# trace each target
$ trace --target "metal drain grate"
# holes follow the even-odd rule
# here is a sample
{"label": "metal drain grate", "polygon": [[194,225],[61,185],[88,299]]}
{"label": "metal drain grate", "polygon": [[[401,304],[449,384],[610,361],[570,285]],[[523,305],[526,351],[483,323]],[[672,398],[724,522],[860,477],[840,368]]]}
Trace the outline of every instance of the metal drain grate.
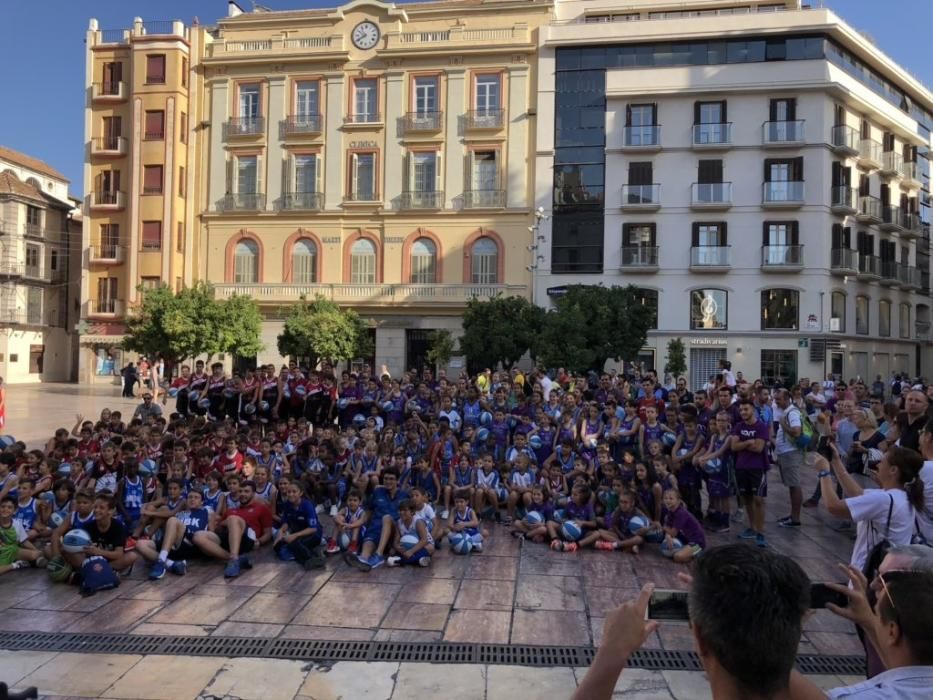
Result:
{"label": "metal drain grate", "polygon": [[[596,653],[594,647],[437,643],[366,642],[218,637],[182,637],[154,635],[10,632],[0,634],[0,649],[15,651],[45,651],[91,653],[274,658],[315,662],[335,662],[339,661],[511,665],[546,667],[587,667]],[[695,652],[643,649],[636,652],[629,661],[629,667],[651,670],[671,670],[702,671],[700,660]],[[800,655],[797,660],[797,668],[804,674],[865,675],[865,663],[862,657],[834,655]]]}

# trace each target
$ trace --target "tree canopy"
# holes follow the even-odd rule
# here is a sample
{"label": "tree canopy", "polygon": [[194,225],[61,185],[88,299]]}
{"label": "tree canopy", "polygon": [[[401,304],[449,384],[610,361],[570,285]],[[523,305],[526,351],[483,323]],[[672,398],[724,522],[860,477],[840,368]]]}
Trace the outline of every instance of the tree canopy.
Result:
{"label": "tree canopy", "polygon": [[463,317],[463,334],[459,340],[460,352],[466,355],[469,365],[469,371],[475,372],[487,367],[496,367],[501,363],[505,368],[509,368],[531,349],[540,328],[541,311],[525,298],[497,296],[485,301],[474,298],[469,301]]}
{"label": "tree canopy", "polygon": [[160,356],[171,363],[198,356],[228,353],[244,356],[254,356],[262,350],[261,333],[262,316],[254,300],[247,296],[236,295],[224,300],[215,299],[213,287],[206,283],[198,283],[176,293],[167,285],[141,290],[141,302],[131,310],[126,320],[127,331],[123,344],[124,348],[151,356]]}
{"label": "tree canopy", "polygon": [[313,367],[323,360],[334,362],[351,359],[368,354],[369,339],[366,324],[353,309],[343,309],[333,301],[318,296],[310,301],[305,300],[287,309],[283,330],[277,341],[278,350],[284,356],[307,357]]}
{"label": "tree canopy", "polygon": [[654,312],[642,303],[636,287],[569,285],[566,293],[555,300],[555,308],[545,314],[540,335],[535,344],[539,358],[548,366],[563,366],[575,372],[602,371],[607,360],[635,360],[645,341],[654,319]]}

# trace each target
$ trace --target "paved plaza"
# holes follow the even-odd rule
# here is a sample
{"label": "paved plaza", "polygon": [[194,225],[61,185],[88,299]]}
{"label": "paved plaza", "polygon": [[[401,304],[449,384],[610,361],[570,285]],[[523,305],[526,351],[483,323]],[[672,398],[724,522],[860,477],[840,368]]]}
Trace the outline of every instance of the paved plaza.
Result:
{"label": "paved plaza", "polygon": [[[309,573],[294,564],[274,561],[270,547],[255,556],[255,568],[228,582],[219,564],[193,563],[187,575],[149,582],[141,563],[118,589],[83,599],[74,588],[51,584],[42,570],[15,572],[0,578],[0,631],[93,632],[163,635],[369,641],[462,642],[578,646],[598,644],[605,612],[629,598],[647,581],[662,587],[680,587],[676,572],[683,570],[649,549],[637,557],[616,552],[555,553],[544,546],[520,542],[495,525],[483,553],[460,558],[443,549],[428,569],[380,568],[366,574],[346,566],[339,557],[329,559],[326,569]],[[583,670],[568,668],[543,669],[500,666],[441,666],[338,663],[322,668],[282,660],[84,655],[8,651],[0,656],[0,679],[16,686],[36,685],[44,692],[65,696],[190,699],[200,694],[241,697],[380,698],[420,696],[432,689],[443,690],[443,698],[498,698],[524,691],[524,697],[568,697]],[[72,427],[77,412],[94,417],[105,406],[131,409],[136,403],[115,398],[118,388],[12,387],[8,390],[9,433],[30,443],[40,442],[58,427]],[[776,550],[794,557],[814,580],[840,579],[834,563],[848,559],[851,536],[834,530],[835,521],[822,510],[805,510],[801,530],[785,530],[769,524],[768,539]],[[622,679],[619,698],[702,698],[706,692],[702,673],[628,671]],[[799,653],[859,655],[863,652],[850,623],[818,610],[807,622]],[[646,646],[666,650],[692,650],[691,634],[685,625],[663,624]],[[772,474],[768,521],[772,523],[788,513],[787,493]],[[731,541],[735,535],[708,535],[710,545]],[[805,476],[805,492],[814,486],[815,474]],[[829,676],[820,682],[836,686],[842,681]],[[82,670],[69,681],[69,668]]]}

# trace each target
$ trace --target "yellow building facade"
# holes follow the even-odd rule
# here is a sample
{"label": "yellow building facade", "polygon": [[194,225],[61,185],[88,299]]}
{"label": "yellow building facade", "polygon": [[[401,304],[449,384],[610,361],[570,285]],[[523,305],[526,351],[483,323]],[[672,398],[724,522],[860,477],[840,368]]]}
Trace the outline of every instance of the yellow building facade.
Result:
{"label": "yellow building facade", "polygon": [[[533,182],[537,27],[549,20],[551,3],[534,0],[472,0],[398,5],[356,0],[337,8],[286,12],[232,12],[213,27],[149,26],[139,20],[124,36],[106,36],[94,26],[89,34],[89,144],[102,134],[104,115],[122,116],[118,153],[89,153],[87,173],[89,189],[87,319],[94,324],[84,345],[88,362],[105,355],[121,331],[121,317],[137,299],[136,286],[157,278],[176,287],[203,279],[215,285],[218,295],[250,294],[264,310],[262,363],[282,361],[275,345],[286,309],[303,298],[321,295],[357,310],[371,324],[375,353],[364,361],[377,369],[384,364],[393,372],[423,364],[430,330],[447,329],[456,335],[467,300],[498,295],[531,295]],[[93,84],[106,81],[104,65],[119,61],[128,64],[121,77],[128,92],[104,103],[94,99]],[[144,137],[149,111],[165,112],[165,137],[157,145]],[[102,225],[120,224],[119,250],[100,257]],[[158,89],[144,78],[156,52],[165,53],[165,83]],[[156,187],[155,156],[163,157],[161,193],[147,193]],[[120,165],[118,188],[104,173]],[[152,221],[163,222],[158,249]],[[97,39],[125,39],[120,45]]]}

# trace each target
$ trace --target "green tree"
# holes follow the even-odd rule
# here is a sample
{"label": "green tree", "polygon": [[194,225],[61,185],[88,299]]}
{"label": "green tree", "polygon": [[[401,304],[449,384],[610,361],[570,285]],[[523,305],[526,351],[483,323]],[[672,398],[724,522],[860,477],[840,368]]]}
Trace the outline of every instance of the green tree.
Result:
{"label": "green tree", "polygon": [[439,365],[447,365],[456,349],[454,340],[450,331],[443,329],[432,330],[430,336],[430,346],[427,352],[427,359],[435,368]]}
{"label": "green tree", "polygon": [[318,296],[310,302],[302,299],[302,303],[292,306],[287,311],[283,330],[277,340],[278,350],[282,355],[296,357],[309,357],[312,367],[324,359],[333,362],[350,360],[367,353],[369,341],[366,324],[353,309],[342,309],[333,301]]}
{"label": "green tree", "polygon": [[653,311],[643,304],[635,287],[570,285],[566,294],[556,300],[555,307],[544,316],[539,339],[536,344],[542,361],[549,366],[564,366],[575,372],[602,371],[607,360],[634,360],[645,342],[647,332],[653,324]]}
{"label": "green tree", "polygon": [[205,283],[199,283],[175,293],[165,284],[153,289],[140,289],[142,299],[126,319],[127,332],[123,345],[125,349],[153,356],[162,356],[167,362],[174,363],[200,355],[209,356],[220,353],[233,353],[243,355],[254,355],[262,349],[260,337],[261,316],[255,301],[248,297],[234,296],[227,300],[215,300],[213,287]]}
{"label": "green tree", "polygon": [[667,345],[667,360],[663,371],[675,378],[683,375],[687,371],[686,360],[686,352],[684,343],[680,337],[669,341]]}
{"label": "green tree", "polygon": [[487,300],[471,299],[463,316],[463,334],[459,340],[459,351],[467,357],[469,370],[472,374],[486,367],[496,368],[501,363],[507,370],[531,349],[537,328],[533,325],[538,315],[530,301],[522,297],[505,297],[500,295]]}

